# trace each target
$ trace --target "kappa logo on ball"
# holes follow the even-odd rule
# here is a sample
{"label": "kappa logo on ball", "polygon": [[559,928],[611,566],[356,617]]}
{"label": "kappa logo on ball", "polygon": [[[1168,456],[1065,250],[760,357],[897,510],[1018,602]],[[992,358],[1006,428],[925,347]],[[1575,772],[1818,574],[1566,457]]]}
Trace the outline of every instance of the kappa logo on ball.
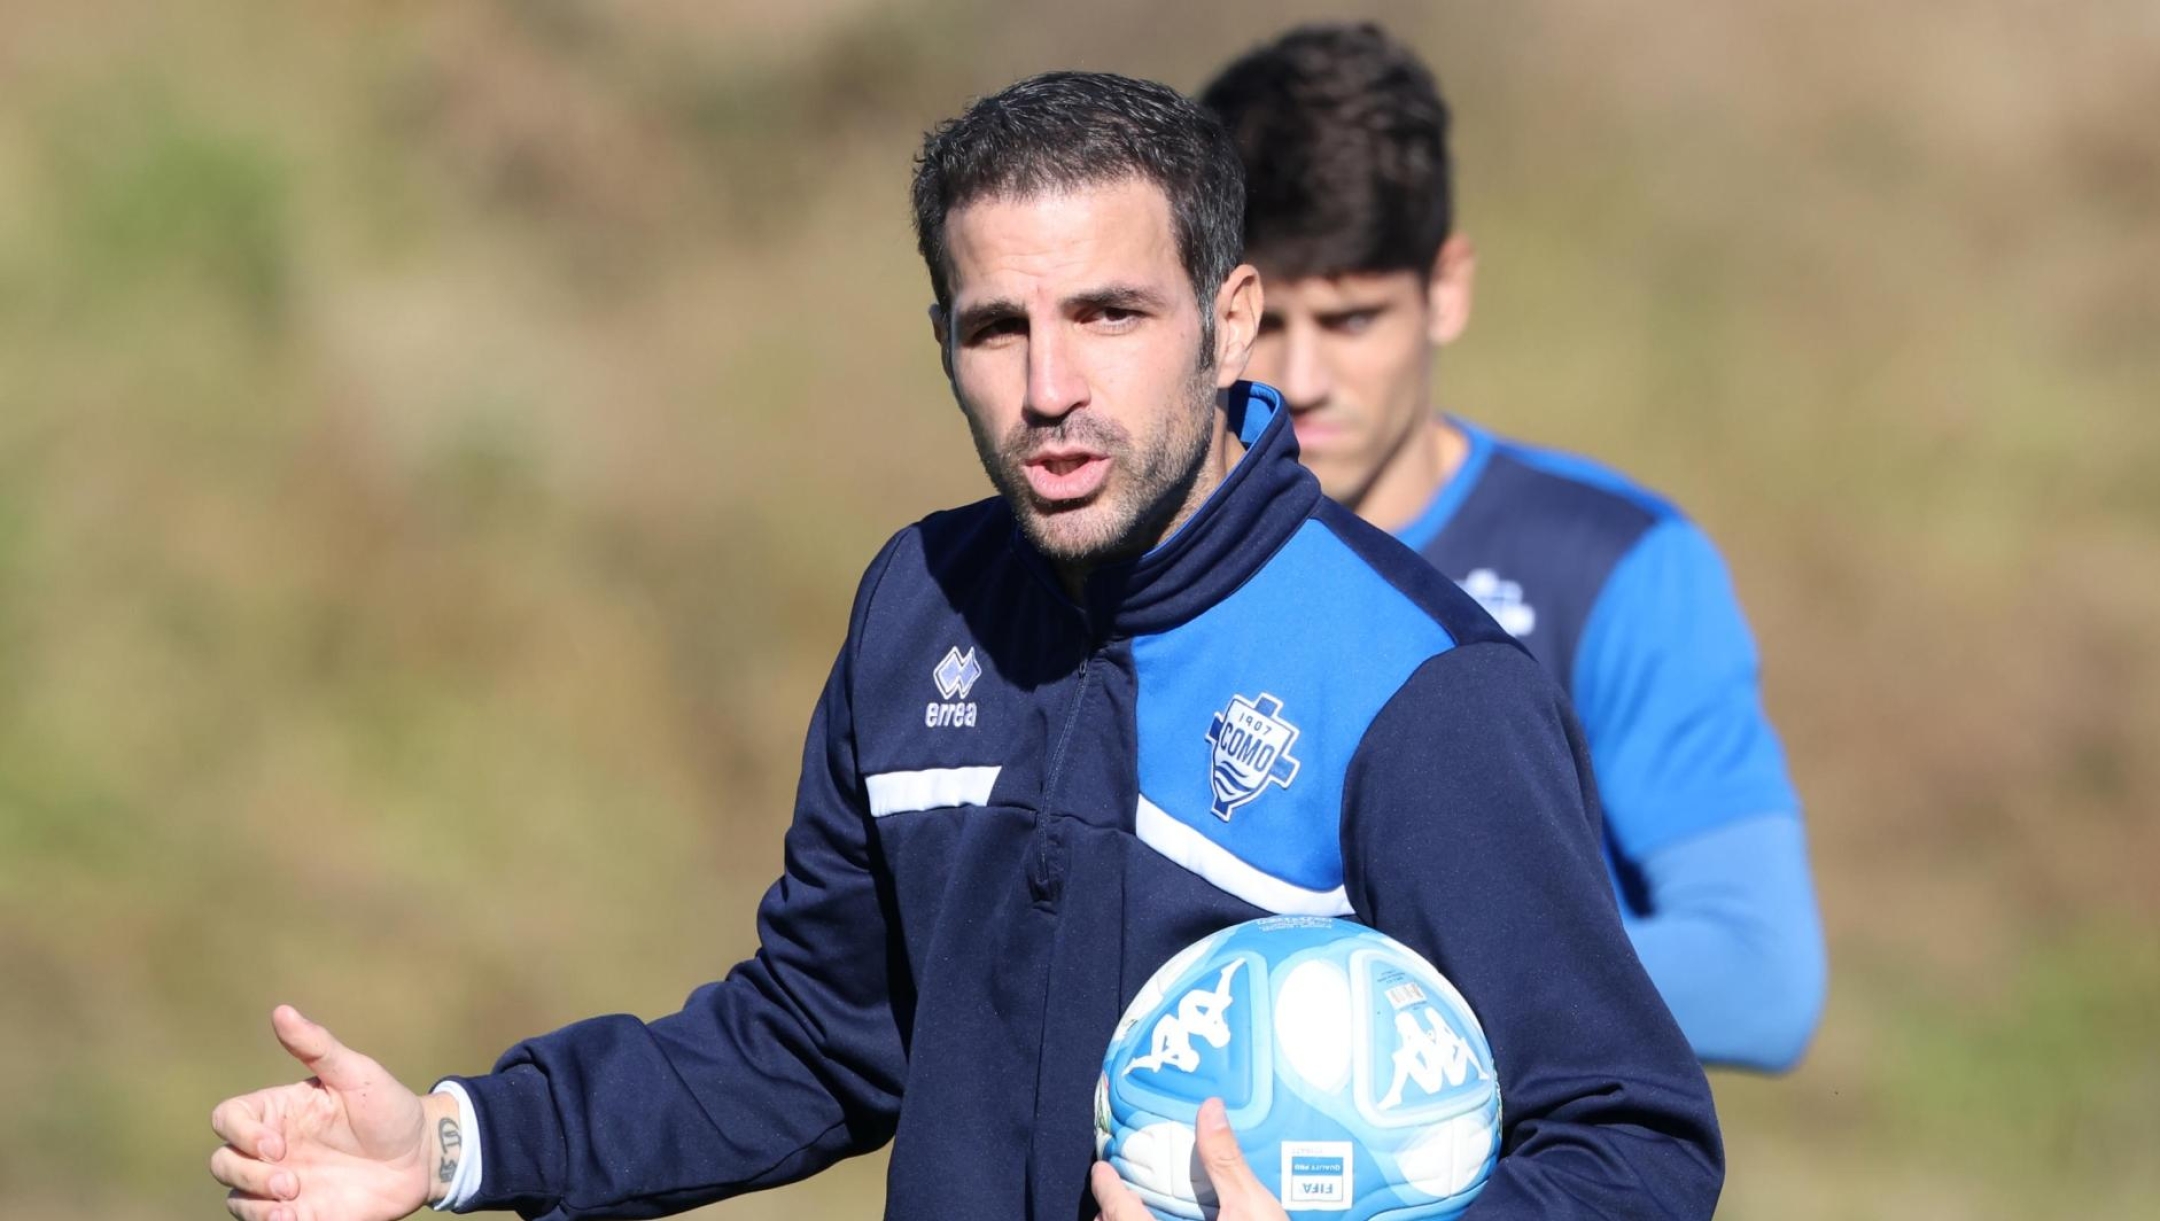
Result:
{"label": "kappa logo on ball", "polygon": [[1235,808],[1260,796],[1269,782],[1287,788],[1299,770],[1300,762],[1289,753],[1300,732],[1298,727],[1281,718],[1282,701],[1265,692],[1254,699],[1234,695],[1225,710],[1215,716],[1205,736],[1212,748],[1210,776],[1213,801],[1210,811],[1227,822]]}
{"label": "kappa logo on ball", "polygon": [[1168,1067],[1187,1073],[1197,1070],[1202,1054],[1193,1045],[1194,1037],[1219,1050],[1230,1044],[1231,1030],[1225,1015],[1234,1000],[1230,982],[1244,962],[1237,959],[1223,968],[1212,990],[1195,986],[1180,998],[1176,1013],[1162,1016],[1151,1031],[1149,1053],[1135,1057],[1124,1071],[1127,1075],[1138,1069],[1158,1070]]}
{"label": "kappa logo on ball", "polygon": [[[1413,1083],[1427,1095],[1437,1094],[1444,1088],[1459,1087],[1472,1076],[1483,1080],[1488,1076],[1473,1051],[1462,1037],[1449,1028],[1435,1008],[1426,1005],[1415,1011],[1397,1010],[1393,1020],[1400,1042],[1391,1056],[1393,1073],[1389,1091],[1377,1104],[1378,1110],[1388,1110],[1402,1103],[1405,1086]],[[1421,1015],[1425,1020],[1422,1027],[1416,1019]]]}

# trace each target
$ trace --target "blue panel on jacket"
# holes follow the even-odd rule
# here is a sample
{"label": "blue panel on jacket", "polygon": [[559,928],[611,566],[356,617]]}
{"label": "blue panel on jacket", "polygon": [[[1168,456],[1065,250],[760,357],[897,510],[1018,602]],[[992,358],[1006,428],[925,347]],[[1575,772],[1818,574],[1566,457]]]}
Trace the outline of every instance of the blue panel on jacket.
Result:
{"label": "blue panel on jacket", "polygon": [[[1232,596],[1174,631],[1134,639],[1141,804],[1136,829],[1142,840],[1231,893],[1271,911],[1344,912],[1339,838],[1344,779],[1352,755],[1373,718],[1420,664],[1454,644],[1445,628],[1316,520],[1301,527],[1279,556]],[[1358,648],[1311,648],[1313,641],[1340,639],[1346,623],[1357,623]]]}

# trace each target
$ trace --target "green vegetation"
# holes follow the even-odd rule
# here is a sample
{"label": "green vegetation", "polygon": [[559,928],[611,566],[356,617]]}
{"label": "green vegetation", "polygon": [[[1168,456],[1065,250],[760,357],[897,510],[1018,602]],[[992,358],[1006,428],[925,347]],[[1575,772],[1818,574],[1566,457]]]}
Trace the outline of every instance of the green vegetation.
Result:
{"label": "green vegetation", "polygon": [[[1016,11],[937,0],[910,13],[840,0],[785,6],[494,4],[329,10],[222,0],[166,12],[22,6],[0,14],[0,1097],[0,1173],[11,1218],[217,1216],[206,1112],[226,1092],[286,1078],[266,1012],[291,999],[412,1079],[481,1064],[518,1036],[595,1011],[662,1012],[749,947],[751,907],[776,868],[801,733],[862,565],[892,528],[984,490],[929,347],[903,189],[916,134],[969,96],[1041,67],[1110,67],[1194,85],[1213,64],[1295,14],[1289,3]],[[2160,28],[2122,6],[1646,5],[1611,11],[1541,2],[1379,9],[1437,58],[1458,105],[1466,225],[1481,246],[1479,318],[1440,379],[1450,408],[1630,468],[1687,504],[1725,545],[1765,648],[1767,691],[1807,797],[1836,972],[1826,1028],[1790,1080],[1718,1079],[1733,1158],[1728,1217],[2160,1217],[2160,888],[2160,417],[2150,406],[2160,375]],[[870,1214],[880,1182],[873,1158],[801,1187],[716,1208],[726,1218]]]}

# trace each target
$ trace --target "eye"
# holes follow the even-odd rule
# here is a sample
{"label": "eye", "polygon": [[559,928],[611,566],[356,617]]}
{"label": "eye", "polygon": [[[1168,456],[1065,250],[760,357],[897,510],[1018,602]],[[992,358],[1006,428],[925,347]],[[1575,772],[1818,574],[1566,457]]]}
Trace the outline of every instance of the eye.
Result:
{"label": "eye", "polygon": [[1264,313],[1259,323],[1258,334],[1262,336],[1271,336],[1281,334],[1284,324],[1280,315]]}
{"label": "eye", "polygon": [[975,328],[967,337],[967,343],[972,346],[992,343],[1002,340],[1024,335],[1026,328],[1024,320],[1016,316],[990,320]]}
{"label": "eye", "polygon": [[1141,319],[1142,315],[1136,310],[1115,306],[1104,306],[1095,310],[1088,319],[1089,325],[1098,330],[1116,332],[1128,329]]}
{"label": "eye", "polygon": [[1345,311],[1327,316],[1324,320],[1325,327],[1331,332],[1347,335],[1358,335],[1367,331],[1382,311],[1376,308]]}

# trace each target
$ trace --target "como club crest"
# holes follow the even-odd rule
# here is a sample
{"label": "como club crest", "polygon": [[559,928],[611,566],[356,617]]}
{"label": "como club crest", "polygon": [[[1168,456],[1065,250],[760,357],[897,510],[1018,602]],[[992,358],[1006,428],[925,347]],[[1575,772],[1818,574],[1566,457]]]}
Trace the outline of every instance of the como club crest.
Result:
{"label": "como club crest", "polygon": [[1213,814],[1227,822],[1235,808],[1258,797],[1270,783],[1287,787],[1297,774],[1300,762],[1289,753],[1300,732],[1298,728],[1280,717],[1282,705],[1280,699],[1265,693],[1254,699],[1234,695],[1226,708],[1215,716],[1205,736],[1212,748],[1210,773]]}

